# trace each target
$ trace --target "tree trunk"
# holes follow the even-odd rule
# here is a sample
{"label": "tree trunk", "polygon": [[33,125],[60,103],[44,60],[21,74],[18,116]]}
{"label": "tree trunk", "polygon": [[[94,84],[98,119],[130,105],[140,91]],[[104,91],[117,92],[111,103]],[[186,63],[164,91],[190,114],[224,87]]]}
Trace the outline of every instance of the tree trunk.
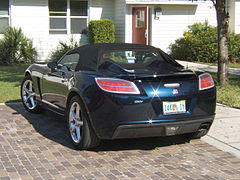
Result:
{"label": "tree trunk", "polygon": [[227,12],[226,11],[226,7],[225,0],[216,0],[215,6],[217,14],[218,32],[218,81],[220,84],[220,86],[223,86],[228,84],[228,38],[227,38],[229,23],[229,16]]}

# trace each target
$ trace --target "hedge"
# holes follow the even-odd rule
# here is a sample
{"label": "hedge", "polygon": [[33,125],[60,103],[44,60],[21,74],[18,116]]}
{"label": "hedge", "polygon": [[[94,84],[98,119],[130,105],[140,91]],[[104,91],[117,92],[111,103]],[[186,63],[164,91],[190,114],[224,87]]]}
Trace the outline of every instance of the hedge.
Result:
{"label": "hedge", "polygon": [[[202,62],[212,63],[216,63],[218,59],[218,55],[217,32],[217,28],[209,25],[206,21],[205,23],[196,23],[188,27],[188,31],[185,31],[183,35],[185,37],[176,40],[175,43],[170,45],[170,54],[173,58],[181,60],[193,61]],[[240,63],[240,34],[228,33],[228,38],[229,60],[229,61],[233,63]]]}
{"label": "hedge", "polygon": [[91,44],[102,43],[111,43],[115,42],[115,37],[114,32],[115,34],[115,29],[113,21],[105,19],[103,20],[93,20],[89,22],[88,29],[88,35],[89,41]]}

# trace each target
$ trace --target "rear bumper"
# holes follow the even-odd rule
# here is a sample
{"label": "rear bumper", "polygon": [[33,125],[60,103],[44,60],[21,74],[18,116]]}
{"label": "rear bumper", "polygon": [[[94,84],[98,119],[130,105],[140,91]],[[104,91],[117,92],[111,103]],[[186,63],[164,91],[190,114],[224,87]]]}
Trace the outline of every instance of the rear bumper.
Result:
{"label": "rear bumper", "polygon": [[152,123],[144,124],[125,125],[121,125],[117,127],[111,139],[132,138],[149,137],[164,136],[168,136],[182,134],[188,133],[195,132],[201,129],[206,129],[207,131],[210,127],[213,121],[215,116],[210,116],[208,117],[196,120],[190,120],[171,122],[158,123],[150,124]]}
{"label": "rear bumper", "polygon": [[[216,99],[216,92],[215,88],[210,88],[212,89],[202,91],[197,94],[191,95],[167,97],[149,97],[145,95],[131,95],[114,94],[99,92],[94,92],[85,99],[85,102],[89,102],[87,106],[89,117],[93,128],[100,139],[108,139],[131,138],[144,137],[165,136],[195,132],[200,128],[202,124],[207,123],[211,125],[215,117]],[[186,102],[186,113],[164,115],[163,110],[163,101],[179,101],[184,99]],[[176,130],[172,132],[168,129],[174,128],[176,126]],[[88,100],[92,99],[92,101]]]}

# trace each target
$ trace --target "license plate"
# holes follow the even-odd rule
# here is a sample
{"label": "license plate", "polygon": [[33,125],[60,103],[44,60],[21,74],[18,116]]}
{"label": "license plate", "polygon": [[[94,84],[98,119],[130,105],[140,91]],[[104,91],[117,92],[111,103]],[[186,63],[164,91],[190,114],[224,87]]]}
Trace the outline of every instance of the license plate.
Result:
{"label": "license plate", "polygon": [[164,115],[169,114],[176,114],[185,113],[186,111],[186,105],[185,100],[180,100],[182,101],[170,102],[163,102],[163,113]]}

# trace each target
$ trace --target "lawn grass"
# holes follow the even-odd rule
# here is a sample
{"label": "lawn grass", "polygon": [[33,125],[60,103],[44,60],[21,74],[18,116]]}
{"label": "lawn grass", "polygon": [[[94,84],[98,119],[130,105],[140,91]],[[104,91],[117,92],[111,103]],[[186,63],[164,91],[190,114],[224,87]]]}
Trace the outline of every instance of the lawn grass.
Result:
{"label": "lawn grass", "polygon": [[229,63],[229,68],[236,68],[240,69],[240,64],[238,63],[236,63],[232,64],[234,63]]}
{"label": "lawn grass", "polygon": [[233,107],[240,108],[240,76],[238,75],[229,74],[229,84],[226,86],[220,87],[218,82],[217,81],[217,73],[212,73],[211,71],[210,75],[211,74],[215,82],[217,89],[217,102],[223,104]]}
{"label": "lawn grass", "polygon": [[27,65],[16,65],[12,66],[0,66],[0,103],[13,102],[20,101],[20,91],[21,81],[23,80],[24,74],[25,69],[29,66]]}

